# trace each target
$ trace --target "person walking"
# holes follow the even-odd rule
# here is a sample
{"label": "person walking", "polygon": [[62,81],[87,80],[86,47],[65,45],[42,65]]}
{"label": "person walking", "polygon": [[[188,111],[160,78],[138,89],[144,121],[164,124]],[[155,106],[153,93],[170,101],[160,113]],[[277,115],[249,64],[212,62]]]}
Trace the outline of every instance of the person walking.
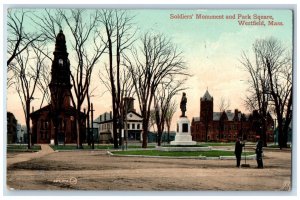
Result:
{"label": "person walking", "polygon": [[240,167],[240,163],[241,159],[242,149],[245,144],[243,143],[241,143],[241,141],[239,137],[238,137],[235,144],[235,149],[236,163],[236,167]]}
{"label": "person walking", "polygon": [[256,151],[257,168],[263,168],[263,161],[262,157],[263,149],[263,143],[261,139],[260,140],[260,136],[256,136],[257,140],[256,148],[255,153]]}

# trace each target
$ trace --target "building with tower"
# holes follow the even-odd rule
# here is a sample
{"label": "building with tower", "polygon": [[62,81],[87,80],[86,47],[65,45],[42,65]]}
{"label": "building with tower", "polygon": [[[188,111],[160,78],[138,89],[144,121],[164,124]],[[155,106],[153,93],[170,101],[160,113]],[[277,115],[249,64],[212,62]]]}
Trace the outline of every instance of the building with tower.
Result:
{"label": "building with tower", "polygon": [[75,143],[77,142],[76,125],[76,117],[79,118],[80,128],[80,140],[85,141],[85,113],[80,112],[79,117],[78,115],[75,108],[71,106],[71,89],[72,87],[70,77],[71,73],[66,44],[65,36],[61,29],[56,38],[54,57],[51,68],[51,80],[49,87],[51,94],[51,100],[50,104],[42,108],[31,113],[30,117],[32,120],[32,137],[35,141],[32,143],[52,143],[56,144]]}
{"label": "building with tower", "polygon": [[[252,114],[245,114],[240,111],[236,108],[233,113],[229,110],[225,110],[221,112],[213,112],[214,99],[207,90],[204,95],[200,99],[200,113],[199,117],[193,117],[191,125],[191,131],[192,137],[194,141],[202,142],[209,141],[217,141],[224,142],[235,141],[237,137],[241,137],[246,140],[251,141],[256,141],[255,136],[261,134],[261,121],[258,112],[254,110]],[[266,132],[266,136],[267,142],[274,142],[274,121],[269,113],[266,122],[267,131]]]}

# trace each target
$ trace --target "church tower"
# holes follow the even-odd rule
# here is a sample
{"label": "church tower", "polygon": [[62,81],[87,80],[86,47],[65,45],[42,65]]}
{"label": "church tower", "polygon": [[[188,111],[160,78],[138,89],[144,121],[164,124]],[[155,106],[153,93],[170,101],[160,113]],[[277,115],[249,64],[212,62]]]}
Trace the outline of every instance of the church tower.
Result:
{"label": "church tower", "polygon": [[70,93],[72,85],[71,86],[70,79],[70,62],[69,62],[67,50],[66,45],[65,35],[64,35],[62,30],[60,30],[60,31],[56,38],[54,57],[52,64],[51,73],[51,81],[49,85],[50,90],[51,94],[51,104],[57,109],[65,109],[69,107],[70,107]]}
{"label": "church tower", "polygon": [[208,90],[207,90],[202,98],[200,98],[200,121],[204,122],[208,122],[213,120],[213,97],[209,94]]}

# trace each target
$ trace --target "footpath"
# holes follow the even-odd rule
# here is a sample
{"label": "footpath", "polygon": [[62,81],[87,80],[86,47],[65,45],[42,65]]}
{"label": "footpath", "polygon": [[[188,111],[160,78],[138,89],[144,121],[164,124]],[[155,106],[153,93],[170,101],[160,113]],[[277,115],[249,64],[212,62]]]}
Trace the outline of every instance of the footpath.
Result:
{"label": "footpath", "polygon": [[7,167],[13,164],[30,160],[37,158],[39,158],[49,154],[54,153],[54,150],[47,144],[41,144],[41,150],[37,152],[29,153],[21,153],[9,158],[7,158]]}

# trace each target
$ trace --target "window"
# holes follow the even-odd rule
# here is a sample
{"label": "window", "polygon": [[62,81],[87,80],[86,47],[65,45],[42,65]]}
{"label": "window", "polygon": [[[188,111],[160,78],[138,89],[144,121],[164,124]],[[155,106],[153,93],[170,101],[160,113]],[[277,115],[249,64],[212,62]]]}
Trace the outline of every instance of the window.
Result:
{"label": "window", "polygon": [[139,131],[140,127],[140,124],[137,124],[137,128]]}
{"label": "window", "polygon": [[132,127],[133,131],[135,128],[135,124],[133,122]]}
{"label": "window", "polygon": [[59,59],[59,65],[62,66],[63,64],[63,59]]}
{"label": "window", "polygon": [[127,129],[130,129],[130,124],[128,123],[127,125]]}

